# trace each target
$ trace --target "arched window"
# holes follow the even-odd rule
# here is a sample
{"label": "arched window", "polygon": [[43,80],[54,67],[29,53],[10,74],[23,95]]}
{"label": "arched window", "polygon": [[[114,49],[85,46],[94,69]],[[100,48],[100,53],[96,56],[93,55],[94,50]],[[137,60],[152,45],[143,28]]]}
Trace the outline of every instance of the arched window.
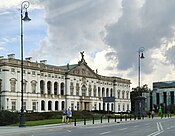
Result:
{"label": "arched window", "polygon": [[112,103],[111,106],[111,110],[114,111],[114,103]]}
{"label": "arched window", "polygon": [[47,84],[47,88],[48,94],[51,94],[51,81],[48,81]]}
{"label": "arched window", "polygon": [[119,100],[120,98],[120,90],[117,91],[118,97]]}
{"label": "arched window", "polygon": [[100,87],[98,87],[98,97],[102,97],[101,96],[100,90],[101,91]]}
{"label": "arched window", "polygon": [[0,78],[0,93],[2,90],[2,80]]}
{"label": "arched window", "polygon": [[81,89],[82,91],[82,96],[86,96],[86,91],[87,89],[85,85],[83,85]]}
{"label": "arched window", "polygon": [[106,92],[106,97],[109,97],[109,89],[107,87]]}
{"label": "arched window", "polygon": [[103,111],[105,111],[105,103],[103,103]]}
{"label": "arched window", "polygon": [[37,82],[34,80],[32,80],[31,83],[31,87],[32,91],[31,89],[32,93],[36,93],[36,86]]}
{"label": "arched window", "polygon": [[48,101],[48,110],[52,110],[52,101]]}
{"label": "arched window", "polygon": [[101,103],[99,103],[99,110],[101,110]]}
{"label": "arched window", "polygon": [[125,97],[125,91],[122,91],[122,99],[126,98]]}
{"label": "arched window", "polygon": [[41,109],[42,111],[45,110],[45,101],[43,99],[41,102]]}
{"label": "arched window", "polygon": [[11,89],[10,87],[11,91],[11,92],[15,92],[16,90],[16,81],[18,81],[14,78],[13,78],[11,79],[10,80]]}
{"label": "arched window", "polygon": [[96,93],[97,89],[95,84],[93,90],[94,97],[96,97]]}
{"label": "arched window", "polygon": [[129,99],[129,91],[127,91],[126,94],[126,99]]}
{"label": "arched window", "polygon": [[110,97],[114,96],[112,88],[110,90]]}
{"label": "arched window", "polygon": [[76,83],[76,95],[79,96],[79,92],[80,86],[79,88],[79,83]]}
{"label": "arched window", "polygon": [[57,101],[55,101],[55,110],[58,110],[59,102]]}
{"label": "arched window", "polygon": [[43,94],[44,94],[44,85],[45,85],[43,80],[41,80],[40,83],[40,93]]}
{"label": "arched window", "polygon": [[64,110],[64,101],[62,101],[61,104],[61,109]]}
{"label": "arched window", "polygon": [[54,95],[58,95],[58,83],[56,81],[54,84]]}
{"label": "arched window", "polygon": [[61,94],[62,95],[64,95],[64,83],[62,82],[60,86]]}
{"label": "arched window", "polygon": [[70,85],[70,95],[73,95],[74,89],[73,82],[71,82]]}
{"label": "arched window", "polygon": [[89,92],[89,96],[91,96],[92,89],[90,84],[89,86],[88,91]]}
{"label": "arched window", "polygon": [[105,90],[103,86],[102,91],[102,97],[105,97]]}

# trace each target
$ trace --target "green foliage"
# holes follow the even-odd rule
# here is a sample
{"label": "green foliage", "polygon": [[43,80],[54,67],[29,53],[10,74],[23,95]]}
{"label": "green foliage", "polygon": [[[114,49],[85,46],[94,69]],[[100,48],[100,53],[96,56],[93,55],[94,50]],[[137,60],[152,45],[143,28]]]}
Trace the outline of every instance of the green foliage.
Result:
{"label": "green foliage", "polygon": [[62,112],[40,112],[42,113],[36,112],[32,112],[34,113],[25,113],[25,120],[28,121],[34,121],[39,120],[52,119],[61,118]]}
{"label": "green foliage", "polygon": [[1,111],[0,112],[0,126],[3,126],[17,123],[18,121],[19,123],[19,114],[15,112],[12,112],[3,110]]}

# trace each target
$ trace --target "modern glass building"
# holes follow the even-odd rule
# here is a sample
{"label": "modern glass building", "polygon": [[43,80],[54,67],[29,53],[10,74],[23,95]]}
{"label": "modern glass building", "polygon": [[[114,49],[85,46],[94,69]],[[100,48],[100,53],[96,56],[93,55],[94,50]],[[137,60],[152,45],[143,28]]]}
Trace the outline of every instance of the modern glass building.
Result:
{"label": "modern glass building", "polygon": [[152,106],[156,109],[157,109],[159,105],[163,105],[165,107],[164,110],[167,111],[169,106],[173,106],[175,101],[175,96],[174,98],[175,92],[175,81],[166,81],[164,82],[154,82],[153,85],[153,90],[151,95],[152,99]]}

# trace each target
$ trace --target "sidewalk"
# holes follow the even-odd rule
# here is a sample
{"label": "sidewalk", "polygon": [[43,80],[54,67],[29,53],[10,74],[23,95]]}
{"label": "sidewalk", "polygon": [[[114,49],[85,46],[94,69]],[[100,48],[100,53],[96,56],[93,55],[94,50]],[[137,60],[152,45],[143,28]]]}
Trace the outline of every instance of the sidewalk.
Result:
{"label": "sidewalk", "polygon": [[[94,124],[93,125],[93,120],[87,121],[86,120],[86,124],[84,121],[78,122],[76,122],[76,127],[74,122],[73,122],[70,124],[61,123],[48,125],[34,126],[30,127],[30,126],[23,127],[21,128],[17,126],[4,126],[0,127],[0,136],[18,136],[29,135],[31,136],[35,134],[35,132],[40,131],[52,131],[54,129],[58,129],[56,130],[61,129],[59,130],[67,128],[80,127],[94,125],[107,124],[118,123],[122,123],[134,121],[139,121],[137,120],[131,119],[133,120],[127,119],[127,122],[124,118],[122,121],[120,119],[116,119],[116,121],[115,123],[115,119],[110,119],[108,123],[108,119],[103,119],[101,124],[101,120],[94,120]],[[148,119],[150,118],[146,118],[144,119]]]}

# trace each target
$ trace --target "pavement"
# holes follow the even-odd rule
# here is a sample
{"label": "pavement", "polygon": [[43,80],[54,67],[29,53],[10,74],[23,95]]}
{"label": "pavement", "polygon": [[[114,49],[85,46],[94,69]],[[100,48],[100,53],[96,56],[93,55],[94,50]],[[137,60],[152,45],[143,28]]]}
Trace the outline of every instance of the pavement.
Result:
{"label": "pavement", "polygon": [[[112,123],[124,123],[134,121],[139,121],[137,120],[131,119],[133,120],[127,119],[128,120],[123,119],[122,121],[119,119],[108,119],[110,120],[106,119],[103,119],[101,124],[101,120],[96,120],[93,122],[92,120],[88,121],[86,121],[86,124],[84,121],[78,122],[76,122],[76,124],[73,122],[69,124],[63,123],[54,124],[48,125],[32,126],[21,127],[15,126],[1,126],[0,129],[0,136],[26,136],[28,135],[33,136],[36,132],[43,131],[52,131],[54,129],[58,129],[56,130],[60,129],[60,130],[69,128],[78,127],[82,127],[86,125],[87,126],[92,125],[96,125]],[[150,118],[146,118],[144,119],[148,119]]]}

